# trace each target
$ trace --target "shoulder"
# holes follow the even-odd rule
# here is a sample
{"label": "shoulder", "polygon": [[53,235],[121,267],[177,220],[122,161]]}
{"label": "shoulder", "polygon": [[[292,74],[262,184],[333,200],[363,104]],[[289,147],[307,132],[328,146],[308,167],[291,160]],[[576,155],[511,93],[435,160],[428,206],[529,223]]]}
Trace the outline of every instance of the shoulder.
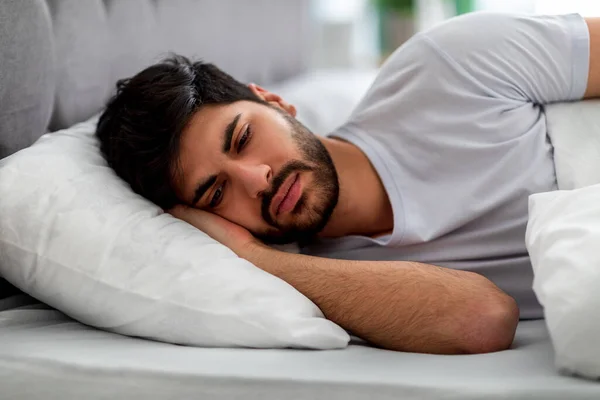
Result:
{"label": "shoulder", "polygon": [[450,19],[420,34],[422,40],[427,41],[437,52],[458,62],[468,61],[476,62],[487,54],[495,56],[499,54],[503,57],[514,56],[519,56],[518,47],[528,48],[535,42],[552,46],[557,41],[564,41],[570,39],[570,32],[583,22],[581,16],[574,14],[549,16],[543,15],[526,15],[491,12],[475,12]]}

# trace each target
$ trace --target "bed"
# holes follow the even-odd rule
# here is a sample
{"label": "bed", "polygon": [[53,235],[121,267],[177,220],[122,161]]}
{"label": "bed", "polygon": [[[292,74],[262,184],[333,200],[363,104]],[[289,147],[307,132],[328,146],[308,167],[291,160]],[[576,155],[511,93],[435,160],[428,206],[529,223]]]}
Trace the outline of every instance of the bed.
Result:
{"label": "bed", "polygon": [[[600,384],[558,374],[553,363],[553,352],[544,321],[521,321],[512,349],[500,353],[465,356],[440,356],[393,352],[375,348],[355,337],[345,350],[319,351],[283,349],[271,350],[184,347],[117,335],[80,324],[12,287],[9,283],[0,279],[0,399],[191,399],[347,399],[600,399]],[[128,76],[171,50],[214,62],[239,79],[269,85],[295,78],[307,71],[311,33],[310,0],[125,0],[3,0],[0,4],[0,158],[31,145],[41,134],[81,122],[99,111],[117,78]]]}
{"label": "bed", "polygon": [[214,399],[326,399],[330,400],[387,399],[562,399],[597,399],[600,395],[600,388],[597,383],[559,375],[554,370],[552,349],[543,321],[525,321],[520,324],[513,349],[495,354],[464,356],[442,356],[393,352],[374,348],[355,338],[347,349],[326,351],[196,348],[179,346],[126,337],[90,328],[72,320],[25,295],[21,294],[0,300],[0,398],[13,399],[186,399],[191,398]]}

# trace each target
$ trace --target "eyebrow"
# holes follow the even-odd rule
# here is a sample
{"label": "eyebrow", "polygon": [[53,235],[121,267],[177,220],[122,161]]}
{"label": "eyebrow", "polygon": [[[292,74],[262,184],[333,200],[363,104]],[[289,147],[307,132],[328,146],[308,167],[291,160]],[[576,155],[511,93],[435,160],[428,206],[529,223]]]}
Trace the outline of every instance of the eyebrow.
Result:
{"label": "eyebrow", "polygon": [[222,152],[226,154],[230,151],[232,142],[232,138],[235,131],[235,129],[241,116],[241,113],[236,115],[232,121],[228,124],[224,132],[223,144],[222,148]]}
{"label": "eyebrow", "polygon": [[195,191],[195,193],[194,197],[192,201],[192,206],[195,206],[209,188],[216,182],[217,177],[216,175],[212,175],[198,185]]}
{"label": "eyebrow", "polygon": [[[224,131],[223,139],[222,152],[226,154],[231,150],[232,139],[239,120],[241,117],[241,112],[234,117],[234,118],[226,127]],[[204,195],[209,188],[216,182],[217,176],[215,175],[211,175],[206,179],[198,184],[195,191],[194,197],[192,201],[192,206],[195,206],[198,202]]]}

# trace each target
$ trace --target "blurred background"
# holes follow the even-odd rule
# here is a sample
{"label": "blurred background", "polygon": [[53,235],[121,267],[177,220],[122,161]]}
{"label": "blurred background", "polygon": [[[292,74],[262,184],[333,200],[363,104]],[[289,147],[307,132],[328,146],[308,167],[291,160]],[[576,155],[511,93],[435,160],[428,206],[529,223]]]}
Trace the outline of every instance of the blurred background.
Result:
{"label": "blurred background", "polygon": [[316,68],[376,68],[396,48],[418,31],[428,28],[450,17],[474,11],[484,10],[533,14],[559,14],[576,12],[586,16],[600,16],[600,0],[313,0],[313,15],[317,25],[317,30],[314,38],[312,66]]}

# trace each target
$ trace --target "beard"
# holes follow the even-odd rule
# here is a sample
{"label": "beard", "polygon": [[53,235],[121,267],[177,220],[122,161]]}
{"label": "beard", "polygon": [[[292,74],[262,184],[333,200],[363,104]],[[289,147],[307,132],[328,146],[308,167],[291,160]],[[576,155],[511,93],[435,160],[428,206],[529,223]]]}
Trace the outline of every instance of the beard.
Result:
{"label": "beard", "polygon": [[[337,172],[328,151],[318,138],[296,119],[281,110],[277,109],[287,121],[290,126],[292,137],[303,158],[299,160],[292,160],[284,165],[278,175],[274,177],[271,190],[263,195],[261,207],[261,213],[263,218],[272,228],[265,232],[253,234],[264,242],[272,244],[283,244],[295,242],[306,243],[315,237],[327,224],[337,204],[339,196],[339,184]],[[312,172],[313,180],[311,187],[306,187],[293,210],[290,211],[291,221],[284,224],[279,223],[273,219],[269,211],[274,196],[289,176],[301,172]],[[308,194],[312,195],[309,200]]]}

